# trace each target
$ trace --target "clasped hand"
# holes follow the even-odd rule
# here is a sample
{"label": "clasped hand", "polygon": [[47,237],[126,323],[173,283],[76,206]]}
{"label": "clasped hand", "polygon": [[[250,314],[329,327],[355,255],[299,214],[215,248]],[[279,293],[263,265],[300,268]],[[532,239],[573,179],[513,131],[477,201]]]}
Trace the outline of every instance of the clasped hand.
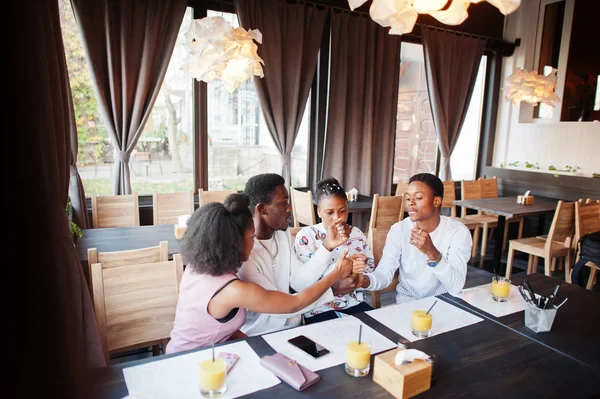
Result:
{"label": "clasped hand", "polygon": [[330,251],[348,241],[348,240],[352,227],[345,223],[342,219],[343,218],[339,218],[334,220],[332,224],[329,225],[327,229],[325,238],[323,241],[323,245],[326,249]]}

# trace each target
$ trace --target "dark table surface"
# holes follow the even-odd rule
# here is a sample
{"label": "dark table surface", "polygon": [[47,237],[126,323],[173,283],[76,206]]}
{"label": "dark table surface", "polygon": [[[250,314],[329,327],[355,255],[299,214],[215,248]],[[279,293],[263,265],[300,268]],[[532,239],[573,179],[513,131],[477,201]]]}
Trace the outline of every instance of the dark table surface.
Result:
{"label": "dark table surface", "polygon": [[510,197],[503,197],[472,200],[458,200],[452,201],[455,205],[483,211],[488,213],[506,217],[514,217],[536,215],[542,213],[546,213],[555,211],[558,200],[540,197],[535,197],[534,204],[528,205],[522,205],[517,203],[517,197],[514,196]]}
{"label": "dark table surface", "polygon": [[[470,326],[445,333],[412,343],[411,347],[436,355],[435,377],[431,389],[417,396],[422,398],[455,397],[473,398],[478,397],[518,397],[526,398],[549,397],[600,397],[599,369],[574,358],[527,334],[520,332],[516,320],[514,327],[503,324],[491,316],[478,313],[485,320]],[[343,364],[317,372],[323,377],[320,382],[300,394],[283,382],[269,389],[256,392],[247,397],[316,397],[389,398],[389,394],[372,380],[372,372],[366,378],[354,378],[346,375]],[[103,398],[121,398],[128,394],[122,372],[123,368],[183,354],[166,355],[119,364],[97,371],[97,388]],[[366,314],[358,314],[357,317],[395,343],[402,337]],[[260,337],[251,337],[246,340],[259,356],[273,354],[274,350]],[[488,283],[491,275],[482,269],[480,273],[474,273],[467,285],[471,286]],[[530,276],[533,285],[542,288],[542,283]],[[468,306],[462,305],[463,309],[475,313]],[[444,295],[441,300],[452,301]]]}

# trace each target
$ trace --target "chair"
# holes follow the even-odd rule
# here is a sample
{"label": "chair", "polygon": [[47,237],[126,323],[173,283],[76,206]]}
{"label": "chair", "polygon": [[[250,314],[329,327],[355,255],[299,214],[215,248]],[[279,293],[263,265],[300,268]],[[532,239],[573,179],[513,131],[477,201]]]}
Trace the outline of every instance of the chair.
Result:
{"label": "chair", "polygon": [[[479,179],[481,186],[481,199],[490,198],[498,198],[498,192],[497,179],[496,177],[490,178],[485,179],[480,177]],[[510,223],[519,223],[517,239],[523,238],[522,237],[524,222],[524,217],[514,217],[512,218],[507,218],[505,224],[502,247],[502,253],[506,250],[509,226]],[[485,248],[482,247],[482,255],[485,255]]]}
{"label": "chair", "polygon": [[[573,241],[575,246],[582,237],[590,233],[600,231],[600,201],[592,201],[588,200],[587,202],[579,201],[575,204],[575,237]],[[597,272],[600,268],[600,265],[590,261],[585,264],[591,269],[585,289],[592,290]],[[579,261],[581,255],[579,253],[575,262]],[[570,271],[568,283],[572,282],[570,276]]]}
{"label": "chair", "polygon": [[[377,266],[382,256],[383,249],[385,245],[386,239],[390,229],[388,228],[372,228],[368,237],[368,242],[373,254],[375,267]],[[375,291],[371,293],[371,306],[374,308],[381,308],[381,294],[385,292],[395,291],[398,283],[398,270],[397,270],[390,285],[387,287],[379,291]]]}
{"label": "chair", "polygon": [[168,241],[161,241],[158,246],[121,251],[109,252],[98,252],[96,248],[88,248],[88,264],[90,268],[90,276],[91,274],[91,265],[97,263],[102,263],[103,268],[122,266],[145,263],[160,262],[169,260]]}
{"label": "chair", "polygon": [[223,203],[227,196],[238,192],[235,190],[231,190],[209,191],[204,191],[201,187],[198,191],[199,205],[200,206],[210,202],[218,202]]}
{"label": "chair", "polygon": [[193,192],[174,193],[153,193],[153,225],[175,224],[178,223],[178,216],[187,214],[191,215],[194,211],[194,199]]}
{"label": "chair", "polygon": [[558,202],[549,233],[546,238],[536,237],[532,237],[521,239],[510,240],[507,259],[506,277],[510,279],[514,257],[514,251],[524,252],[529,254],[527,274],[535,272],[537,268],[539,257],[543,257],[545,261],[545,274],[551,277],[551,266],[555,261],[557,257],[566,257],[565,277],[565,281],[570,282],[571,256],[571,246],[575,220],[575,202],[563,202],[562,200]]}
{"label": "chair", "polygon": [[404,217],[405,195],[403,194],[396,196],[381,196],[378,194],[374,194],[370,219],[368,228],[369,234],[373,228],[381,228],[388,229],[395,223],[401,221]]}
{"label": "chair", "polygon": [[169,261],[110,267],[104,267],[102,263],[93,264],[90,278],[93,302],[98,329],[107,363],[109,363],[109,352],[130,350],[160,343],[164,345],[170,336],[173,326],[183,268],[180,255],[176,254],[173,260]]}
{"label": "chair", "polygon": [[300,227],[300,224],[311,226],[316,224],[316,220],[313,201],[312,192],[310,191],[302,191],[298,190],[293,187],[290,187],[291,201],[294,223],[294,227]]}
{"label": "chair", "polygon": [[134,193],[129,195],[116,195],[98,196],[92,193],[92,224],[93,228],[126,227],[140,226],[139,215],[139,209],[138,194]]}
{"label": "chair", "polygon": [[441,207],[443,209],[450,209],[451,218],[462,223],[470,230],[474,231],[473,235],[473,239],[472,256],[476,256],[477,252],[480,234],[480,223],[472,218],[464,217],[456,217],[456,206],[453,202],[455,201],[455,186],[454,181],[444,181],[444,192],[443,199]]}
{"label": "chair", "polygon": [[396,197],[397,196],[403,195],[401,194],[406,194],[409,185],[410,184],[406,182],[402,182],[398,181],[395,193]]}

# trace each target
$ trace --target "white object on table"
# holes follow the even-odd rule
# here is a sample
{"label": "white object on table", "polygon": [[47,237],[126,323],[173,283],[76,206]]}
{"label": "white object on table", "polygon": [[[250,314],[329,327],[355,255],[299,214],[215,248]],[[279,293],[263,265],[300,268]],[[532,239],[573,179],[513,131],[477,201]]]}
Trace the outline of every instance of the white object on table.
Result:
{"label": "white object on table", "polygon": [[178,216],[178,225],[181,226],[187,226],[187,224],[191,216],[190,214],[186,214],[184,215]]}
{"label": "white object on table", "polygon": [[463,300],[471,305],[496,317],[500,317],[525,310],[526,304],[516,286],[511,284],[509,296],[507,302],[498,302],[493,300],[491,294],[491,283],[467,289],[464,289],[454,296]]}
{"label": "white object on table", "polygon": [[[362,325],[362,341],[371,344],[371,355],[397,347],[394,343],[352,315],[340,318],[298,327],[261,336],[273,349],[296,361],[312,371],[317,371],[344,363],[346,359],[346,350],[347,342],[358,340],[360,325]],[[286,341],[299,335],[304,335],[330,351],[330,353],[315,359]]]}
{"label": "white object on table", "polygon": [[[160,399],[173,398],[183,399],[188,398],[197,399],[201,397],[199,389],[199,365],[201,361],[212,358],[211,348],[187,354],[125,368],[123,372],[130,397],[149,399],[154,398]],[[260,365],[260,358],[246,341],[215,347],[215,354],[222,352],[236,353],[240,357],[226,378],[227,390],[220,398],[234,398],[271,387],[280,383],[279,379]]]}
{"label": "white object on table", "polygon": [[[385,307],[365,312],[367,314],[402,336],[412,342],[422,339],[413,335],[411,327],[412,310],[428,310],[438,298],[432,297],[423,299]],[[484,320],[479,317],[471,314],[461,309],[442,300],[438,300],[438,305],[430,312],[433,316],[431,332],[431,336],[461,328]]]}

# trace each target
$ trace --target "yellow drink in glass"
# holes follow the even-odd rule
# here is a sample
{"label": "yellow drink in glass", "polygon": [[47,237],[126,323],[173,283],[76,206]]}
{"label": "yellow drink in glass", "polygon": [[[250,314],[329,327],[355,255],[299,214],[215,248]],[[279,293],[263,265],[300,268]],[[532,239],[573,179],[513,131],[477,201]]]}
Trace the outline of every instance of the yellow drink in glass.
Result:
{"label": "yellow drink in glass", "polygon": [[226,386],[225,382],[226,376],[226,371],[227,363],[222,359],[209,359],[200,363],[200,389],[203,396],[208,397],[217,397],[226,391]]}
{"label": "yellow drink in glass", "polygon": [[427,312],[423,310],[414,310],[412,313],[411,322],[411,326],[413,335],[421,338],[430,336],[431,329],[432,325],[432,313],[427,314]]}
{"label": "yellow drink in glass", "polygon": [[509,279],[501,277],[492,277],[492,284],[491,289],[492,297],[495,301],[502,302],[507,302],[510,292],[511,281]]}
{"label": "yellow drink in glass", "polygon": [[362,377],[368,374],[370,370],[370,359],[371,353],[369,344],[364,342],[358,343],[358,341],[352,341],[347,343],[345,368],[347,373],[356,377]]}

